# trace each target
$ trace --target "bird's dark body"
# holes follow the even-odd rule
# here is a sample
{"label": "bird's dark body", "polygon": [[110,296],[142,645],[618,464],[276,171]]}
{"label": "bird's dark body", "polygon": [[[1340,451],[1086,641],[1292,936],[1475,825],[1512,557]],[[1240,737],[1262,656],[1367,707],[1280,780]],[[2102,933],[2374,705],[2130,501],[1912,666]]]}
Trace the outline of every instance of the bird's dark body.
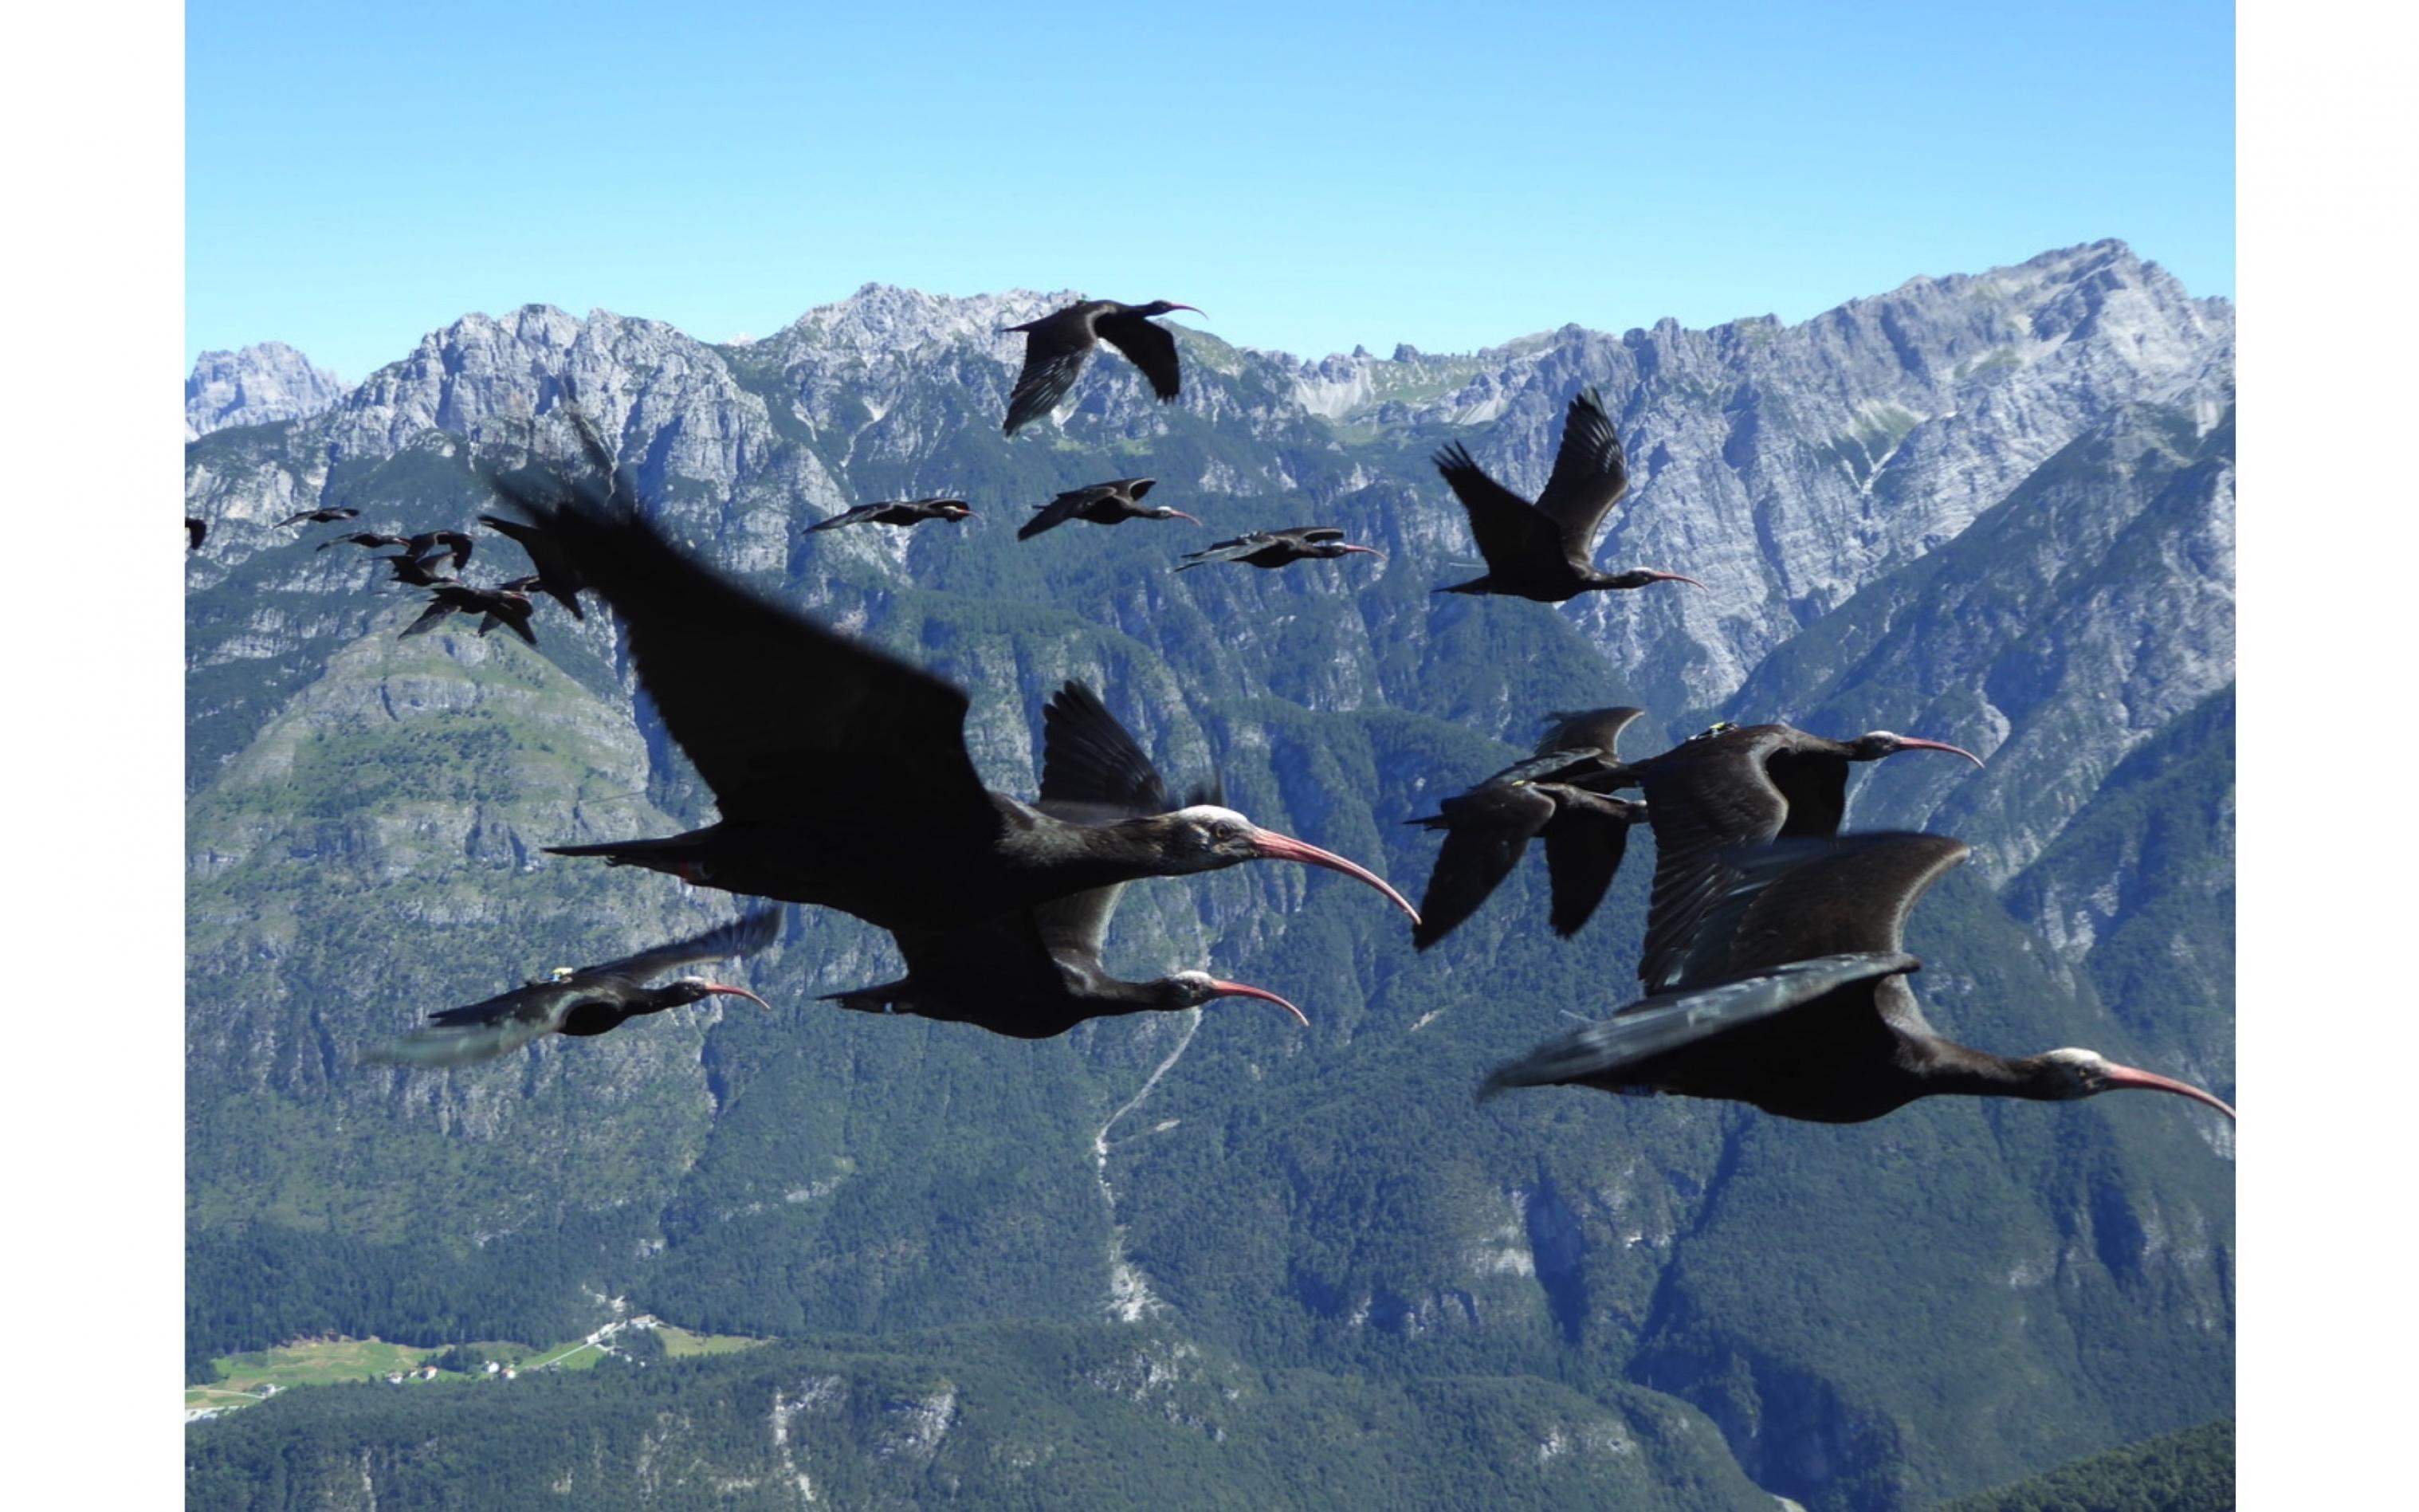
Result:
{"label": "bird's dark body", "polygon": [[1923,964],[1903,950],[1904,920],[1921,895],[1971,853],[1963,841],[1935,835],[1879,832],[1826,840],[1779,841],[1736,857],[1733,876],[1686,941],[1670,987],[1620,1009],[1609,1019],[1556,1038],[1491,1074],[1487,1092],[1526,1086],[1579,1085],[1615,1092],[1647,1091],[1748,1103],[1778,1116],[1810,1121],[1854,1124],[1880,1118],[1919,1098],[1953,1093],[2060,1102],[2128,1088],[2178,1092],[2233,1113],[2208,1092],[2072,1049],[2011,1059],[1971,1048],[1942,1037],[1927,1024],[1906,979]]}
{"label": "bird's dark body", "polygon": [[1375,548],[1345,542],[1343,530],[1334,527],[1308,526],[1260,532],[1219,543],[1202,550],[1189,553],[1176,572],[1217,562],[1236,562],[1265,570],[1281,568],[1299,561],[1337,559],[1354,553],[1380,555]]}
{"label": "bird's dark body", "polygon": [[1628,476],[1622,444],[1595,390],[1585,391],[1571,401],[1553,472],[1533,504],[1490,478],[1458,441],[1438,452],[1434,463],[1467,512],[1473,537],[1489,570],[1479,579],[1440,588],[1437,592],[1513,596],[1556,605],[1587,591],[1634,589],[1656,580],[1694,580],[1644,569],[1609,575],[1590,564],[1594,543],[1608,514],[1627,490]]}
{"label": "bird's dark body", "polygon": [[1112,301],[1086,301],[1007,330],[1027,335],[1025,357],[1012,393],[1002,433],[1009,435],[1055,409],[1072,387],[1096,342],[1106,340],[1143,372],[1162,403],[1174,400],[1180,391],[1179,363],[1173,335],[1150,317],[1192,307],[1162,301],[1136,307]]}
{"label": "bird's dark body", "polygon": [[1025,541],[1073,519],[1102,526],[1115,526],[1131,519],[1194,518],[1184,513],[1166,506],[1146,506],[1139,501],[1155,486],[1156,479],[1144,477],[1115,480],[1062,492],[1046,504],[1037,507],[1036,515],[1017,531],[1017,539]]}

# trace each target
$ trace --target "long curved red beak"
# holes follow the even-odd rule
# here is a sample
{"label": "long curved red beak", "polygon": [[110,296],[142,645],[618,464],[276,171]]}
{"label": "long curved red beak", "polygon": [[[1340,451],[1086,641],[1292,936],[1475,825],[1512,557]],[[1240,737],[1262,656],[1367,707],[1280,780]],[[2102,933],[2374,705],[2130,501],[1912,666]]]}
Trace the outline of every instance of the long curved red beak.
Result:
{"label": "long curved red beak", "polygon": [[737,995],[748,998],[770,1010],[773,1006],[747,989],[730,985],[709,983],[705,990],[710,994]]}
{"label": "long curved red beak", "polygon": [[1194,313],[1206,313],[1197,307],[1180,303],[1171,303],[1170,310],[1183,310]]}
{"label": "long curved red beak", "polygon": [[1378,889],[1410,918],[1415,925],[1421,920],[1418,912],[1398,891],[1375,873],[1341,856],[1302,841],[1263,829],[1256,829],[1253,837],[1255,845],[1263,857],[1286,860],[1322,867],[1344,873]]}
{"label": "long curved red beak", "polygon": [[1675,580],[1688,583],[1703,590],[1706,586],[1695,579],[1679,574],[1659,572],[1649,569],[1640,569],[1646,572],[1651,580]]}
{"label": "long curved red beak", "polygon": [[1342,553],[1364,553],[1374,555],[1383,559],[1384,553],[1379,549],[1372,547],[1351,544],[1347,544],[1341,547]]}
{"label": "long curved red beak", "polygon": [[1291,1002],[1271,992],[1242,983],[1213,980],[1210,986],[1218,996],[1247,996],[1277,1004],[1287,1010],[1306,1028],[1310,1025],[1305,1014]]}
{"label": "long curved red beak", "polygon": [[1181,518],[1199,525],[1203,523],[1198,517],[1179,510],[1170,510],[1171,517]]}
{"label": "long curved red beak", "polygon": [[1938,750],[1956,754],[1969,761],[1979,768],[1985,764],[1980,758],[1963,748],[1949,744],[1902,736],[1903,747],[1907,748]]}
{"label": "long curved red beak", "polygon": [[2188,1097],[2215,1108],[2232,1120],[2238,1119],[2235,1110],[2212,1094],[2185,1083],[2133,1068],[2110,1065],[2105,1072],[2105,1089],[2141,1089],[2162,1091]]}

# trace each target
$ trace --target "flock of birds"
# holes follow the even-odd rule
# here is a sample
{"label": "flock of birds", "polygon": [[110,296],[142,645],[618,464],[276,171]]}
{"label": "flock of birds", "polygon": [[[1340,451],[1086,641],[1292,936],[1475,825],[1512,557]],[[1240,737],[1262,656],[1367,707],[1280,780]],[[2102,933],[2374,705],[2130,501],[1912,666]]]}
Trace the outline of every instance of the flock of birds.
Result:
{"label": "flock of birds", "polygon": [[[1325,868],[1369,887],[1407,916],[1423,951],[1471,916],[1542,838],[1556,934],[1574,935],[1599,906],[1639,825],[1652,829],[1656,850],[1636,1000],[1494,1069],[1481,1094],[1548,1084],[1740,1101],[1790,1119],[1855,1123],[1943,1092],[2062,1101],[2119,1089],[2162,1090],[2234,1112],[2205,1089],[2072,1048],[2011,1058],[1955,1044],[1927,1025],[1906,979],[1923,964],[1903,949],[1910,909],[1970,848],[1937,834],[1841,833],[1850,765],[1923,750],[1982,763],[1956,746],[1879,731],[1839,742],[1780,724],[1715,727],[1667,751],[1632,761],[1617,748],[1638,708],[1557,713],[1534,754],[1410,822],[1444,835],[1421,906],[1357,862],[1260,826],[1227,805],[1214,777],[1176,796],[1142,748],[1091,688],[1071,681],[1046,705],[1040,790],[1031,802],[985,787],[963,743],[967,694],[941,677],[760,596],[674,548],[645,517],[627,475],[573,406],[591,475],[482,472],[514,515],[480,518],[524,548],[534,573],[486,588],[458,581],[472,547],[465,533],[350,534],[322,544],[394,548],[393,578],[433,593],[410,636],[461,612],[530,640],[532,590],[581,615],[578,594],[593,591],[619,618],[638,680],[716,799],[719,822],[681,835],[552,846],[761,900],[840,909],[893,933],[907,969],[900,980],[828,995],[841,1008],[964,1022],[1002,1035],[1045,1039],[1103,1015],[1193,1009],[1223,996],[1260,999],[1309,1019],[1277,993],[1191,970],[1150,980],[1122,980],[1103,966],[1104,942],[1124,884],[1274,859]],[[1533,502],[1492,480],[1456,442],[1434,461],[1467,514],[1487,574],[1436,590],[1562,603],[1584,592],[1696,580],[1672,572],[1595,568],[1594,540],[1629,484],[1624,449],[1598,395],[1574,397],[1548,483]],[[411,1067],[451,1066],[507,1053],[543,1034],[599,1035],[634,1017],[747,989],[666,971],[761,950],[776,937],[779,910],[761,907],[721,929],[612,962],[558,970],[495,997],[445,1011],[366,1058]],[[1010,436],[1061,403],[1097,343],[1105,342],[1138,366],[1163,402],[1180,392],[1176,341],[1151,317],[1192,306],[1086,301],[1022,326],[1027,351],[1003,428]],[[1317,526],[1251,533],[1187,555],[1176,571],[1225,561],[1268,569],[1375,549]],[[1142,501],[1154,480],[1129,477],[1059,494],[1016,532],[1025,540],[1065,523],[1195,517]],[[936,497],[861,504],[809,530],[964,520],[967,501]],[[327,508],[283,523],[337,522],[357,511]]]}

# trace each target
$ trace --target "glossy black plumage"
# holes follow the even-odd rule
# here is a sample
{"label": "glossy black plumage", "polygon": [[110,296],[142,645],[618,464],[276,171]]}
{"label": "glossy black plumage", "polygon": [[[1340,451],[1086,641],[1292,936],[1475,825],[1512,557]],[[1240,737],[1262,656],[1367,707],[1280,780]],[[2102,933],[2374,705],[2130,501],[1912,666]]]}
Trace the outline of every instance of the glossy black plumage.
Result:
{"label": "glossy black plumage", "polygon": [[763,908],[699,935],[606,963],[556,972],[484,1001],[431,1014],[426,1025],[362,1056],[363,1063],[431,1068],[458,1065],[503,1055],[550,1032],[584,1038],[611,1031],[631,1017],[660,1011],[719,994],[763,999],[741,988],[689,978],[650,988],[648,980],[682,966],[755,954],[777,938],[781,910]]}
{"label": "glossy black plumage", "polygon": [[1375,548],[1346,543],[1340,527],[1305,526],[1273,531],[1255,532],[1186,555],[1177,572],[1217,562],[1240,562],[1261,569],[1275,569],[1302,560],[1330,560],[1355,553],[1384,555]]}
{"label": "glossy black plumage", "polygon": [[1573,935],[1594,915],[1625,856],[1630,826],[1647,821],[1648,806],[1607,795],[1626,778],[1616,748],[1620,733],[1643,711],[1623,707],[1548,716],[1553,722],[1533,755],[1441,805],[1439,814],[1410,822],[1447,833],[1421,903],[1421,919],[1413,933],[1415,947],[1425,950],[1468,918],[1513,871],[1533,838],[1544,837],[1551,892],[1550,925],[1560,936]]}
{"label": "glossy black plumage", "polygon": [[1139,501],[1155,485],[1156,480],[1145,477],[1115,480],[1063,492],[1037,509],[1037,515],[1016,532],[1019,541],[1027,540],[1073,519],[1111,527],[1130,519],[1184,519],[1199,524],[1197,517],[1167,506],[1145,506]]}
{"label": "glossy black plumage", "polygon": [[314,550],[322,551],[339,544],[351,544],[373,549],[390,547],[408,547],[410,537],[376,532],[363,532],[338,535],[318,543]]}
{"label": "glossy black plumage", "polygon": [[624,623],[629,657],[665,726],[715,793],[720,822],[683,836],[558,846],[556,854],[593,856],[671,872],[700,886],[840,908],[890,930],[949,927],[1140,876],[1192,873],[1256,859],[1291,859],[1346,872],[1410,908],[1372,872],[1218,808],[1196,808],[1095,827],[1069,824],[982,785],[964,748],[965,694],[945,681],[749,593],[675,551],[643,518],[627,510],[533,507],[538,521]]}
{"label": "glossy black plumage", "polygon": [[2190,1097],[2234,1116],[2230,1107],[2200,1088],[2070,1048],[2012,1059],[1958,1044],[1932,1030],[1905,980],[1923,964],[1903,950],[1904,921],[1917,900],[1970,852],[1959,840],[1924,834],[1872,833],[1827,840],[1782,840],[1737,856],[1729,885],[1699,920],[1669,989],[1621,1008],[1609,1019],[1557,1037],[1489,1074],[1482,1096],[1518,1087],[1566,1085],[1742,1101],[1781,1117],[1842,1124],[1877,1119],[1920,1097],[1950,1093],[2063,1101],[2120,1089],[2159,1090]]}
{"label": "glossy black plumage", "polygon": [[206,537],[208,531],[207,521],[197,517],[188,517],[185,520],[185,528],[188,538],[189,551],[198,549]]}
{"label": "glossy black plumage", "polygon": [[[1102,964],[1105,935],[1123,885],[1111,885],[957,929],[896,931],[909,974],[898,981],[830,995],[827,999],[860,1011],[899,1012],[975,1025],[995,1033],[1030,1040],[1054,1037],[1095,1017],[1192,1009],[1220,996],[1253,996],[1301,1011],[1275,995],[1193,971],[1148,980],[1118,980]],[[1045,707],[1044,764],[1037,809],[1069,823],[1094,825],[1173,811],[1165,784],[1146,753],[1085,684],[1069,682]],[[1195,789],[1187,804],[1216,803],[1221,795],[1214,784]]]}
{"label": "glossy black plumage", "polygon": [[1876,730],[1849,742],[1831,740],[1782,724],[1720,728],[1629,766],[1651,811],[1657,854],[1639,973],[1650,994],[1675,984],[1681,951],[1708,906],[1737,880],[1733,861],[1741,847],[1782,839],[1821,838],[1836,835],[1844,815],[1849,765],[1911,749],[1942,749],[1981,765],[1980,759],[1958,748]]}
{"label": "glossy black plumage", "polygon": [[911,527],[932,520],[961,521],[974,513],[965,501],[943,496],[934,496],[911,500],[881,501],[859,505],[807,527],[808,533],[872,523],[896,527]]}
{"label": "glossy black plumage", "polygon": [[1149,317],[1194,307],[1162,301],[1137,307],[1112,301],[1086,301],[1007,330],[1027,335],[1025,361],[1013,389],[1002,434],[1009,435],[1055,408],[1071,389],[1096,342],[1105,339],[1143,372],[1162,403],[1177,398],[1181,384],[1174,335]]}
{"label": "glossy black plumage", "polygon": [[1467,512],[1474,539],[1489,569],[1483,578],[1436,590],[1448,593],[1511,595],[1558,604],[1589,590],[1633,589],[1659,580],[1696,581],[1679,575],[1643,570],[1607,575],[1592,565],[1594,543],[1607,514],[1627,489],[1628,477],[1623,445],[1593,388],[1571,400],[1552,473],[1534,504],[1491,479],[1458,441],[1438,452],[1433,461]]}
{"label": "glossy black plumage", "polygon": [[298,512],[278,522],[279,528],[303,523],[331,523],[356,517],[361,512],[358,507],[324,508]]}

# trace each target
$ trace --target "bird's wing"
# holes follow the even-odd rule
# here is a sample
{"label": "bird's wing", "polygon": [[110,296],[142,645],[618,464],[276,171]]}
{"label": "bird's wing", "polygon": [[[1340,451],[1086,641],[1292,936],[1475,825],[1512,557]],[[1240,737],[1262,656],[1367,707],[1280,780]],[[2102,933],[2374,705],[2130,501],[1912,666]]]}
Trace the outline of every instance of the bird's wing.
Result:
{"label": "bird's wing", "polygon": [[544,983],[524,986],[474,1004],[436,1012],[424,1025],[362,1056],[363,1064],[389,1064],[431,1069],[459,1065],[490,1058],[514,1051],[559,1026],[580,994],[569,984]]}
{"label": "bird's wing", "polygon": [[488,607],[480,633],[484,635],[492,624],[501,624],[532,648],[538,644],[531,624],[532,605],[507,600]]}
{"label": "bird's wing", "polygon": [[1564,435],[1549,480],[1536,501],[1536,509],[1558,526],[1570,557],[1582,565],[1589,564],[1593,544],[1606,514],[1626,491],[1628,480],[1624,448],[1596,392],[1591,389],[1573,398],[1568,409]]}
{"label": "bird's wing", "polygon": [[189,549],[197,549],[206,537],[208,527],[207,522],[200,517],[185,517],[185,528],[189,537]]}
{"label": "bird's wing", "polygon": [[1736,879],[1732,861],[1738,847],[1777,838],[1788,815],[1787,800],[1770,779],[1764,760],[1783,736],[1780,726],[1739,730],[1683,745],[1640,767],[1657,852],[1639,973],[1650,994],[1677,985],[1681,959],[1704,914]]}
{"label": "bird's wing", "polygon": [[1347,532],[1341,527],[1309,526],[1287,529],[1266,533],[1280,537],[1287,537],[1306,545],[1344,539]]}
{"label": "bird's wing", "polygon": [[1097,336],[1109,342],[1145,375],[1161,402],[1172,401],[1179,393],[1179,374],[1178,351],[1173,332],[1153,321],[1130,313],[1102,316],[1094,323]]}
{"label": "bird's wing", "polygon": [[1590,748],[1602,751],[1607,757],[1618,760],[1618,740],[1625,730],[1646,712],[1639,707],[1623,706],[1583,711],[1558,711],[1546,716],[1552,723],[1535,748],[1540,757],[1556,751]]}
{"label": "bird's wing", "polygon": [[890,1011],[895,1004],[921,1016],[954,1022],[974,1022],[990,1030],[1021,1038],[1040,1038],[1065,1030],[1067,984],[1030,911],[1002,915],[967,926],[940,930],[909,929],[892,932],[908,967],[907,977],[897,982],[825,995],[825,999],[860,1011]]}
{"label": "bird's wing", "polygon": [[623,617],[636,671],[666,727],[712,789],[725,820],[796,823],[852,832],[880,827],[908,843],[918,829],[994,833],[1002,820],[964,750],[966,695],[949,683],[757,595],[676,550],[632,510],[563,508],[538,516],[577,572]]}
{"label": "bird's wing", "polygon": [[737,918],[688,938],[656,947],[599,965],[584,968],[581,974],[622,976],[639,983],[683,966],[752,955],[770,946],[778,936],[785,908],[778,904],[756,908]]}
{"label": "bird's wing", "polygon": [[1903,953],[1904,922],[1914,904],[1937,880],[1971,855],[1968,844],[1949,837],[1921,833],[1877,831],[1829,839],[1789,839],[1735,852],[1725,863],[1733,880],[1707,909],[1681,961],[1677,983],[1684,986],[1732,978],[1813,957],[1856,953]]}
{"label": "bird's wing", "polygon": [[1850,953],[1793,962],[1759,975],[1717,985],[1651,996],[1619,1009],[1611,1018],[1571,1031],[1537,1046],[1526,1056],[1499,1065],[1490,1072],[1479,1094],[1483,1100],[1513,1088],[1586,1082],[1600,1085],[1626,1068],[1814,1000],[1843,986],[1917,969],[1920,962],[1901,953]]}
{"label": "bird's wing", "polygon": [[1543,839],[1551,888],[1550,924],[1557,934],[1566,937],[1578,932],[1595,911],[1623,860],[1631,825],[1643,817],[1643,806],[1567,787],[1556,789],[1557,811]]}
{"label": "bird's wing", "polygon": [[[567,609],[576,619],[584,621],[584,615],[577,594],[585,586],[560,549],[543,531],[534,526],[489,515],[480,515],[479,520],[516,542],[527,554],[539,580],[539,587]],[[486,480],[499,496],[518,501],[525,497],[502,478],[491,475]]]}
{"label": "bird's wing", "polygon": [[1487,785],[1444,802],[1440,809],[1448,830],[1420,906],[1420,922],[1414,927],[1414,945],[1425,950],[1472,914],[1513,870],[1532,839],[1556,814],[1555,799],[1531,785]]}
{"label": "bird's wing", "polygon": [[455,610],[455,606],[440,597],[430,602],[419,617],[400,634],[399,639],[415,636],[433,629],[439,623]]}
{"label": "bird's wing", "polygon": [[1027,342],[1024,364],[1012,391],[1002,434],[1009,435],[1055,409],[1072,387],[1095,341],[1088,326],[1079,320],[1060,321],[1046,317],[1025,331]]}
{"label": "bird's wing", "polygon": [[1086,684],[1070,680],[1053,697],[1043,711],[1044,752],[1037,807],[1055,817],[1081,824],[1102,824],[1166,811],[1171,807],[1164,780],[1146,752]]}
{"label": "bird's wing", "polygon": [[860,505],[826,518],[808,527],[808,533],[861,523],[871,519],[887,505],[882,502]]}
{"label": "bird's wing", "polygon": [[1180,565],[1174,570],[1180,572],[1201,564],[1242,559],[1277,543],[1280,532],[1255,532],[1185,555]]}
{"label": "bird's wing", "polygon": [[314,512],[310,511],[303,511],[289,516],[278,522],[279,528],[312,519]]}
{"label": "bird's wing", "polygon": [[1556,555],[1563,550],[1561,529],[1533,506],[1493,480],[1476,464],[1465,446],[1456,440],[1440,451],[1433,461],[1467,512],[1476,546],[1492,569],[1508,570],[1524,558]]}
{"label": "bird's wing", "polygon": [[1017,539],[1025,540],[1056,527],[1076,517],[1086,506],[1115,492],[1117,485],[1102,483],[1059,493],[1048,503],[1039,507],[1036,515],[1017,531]]}

